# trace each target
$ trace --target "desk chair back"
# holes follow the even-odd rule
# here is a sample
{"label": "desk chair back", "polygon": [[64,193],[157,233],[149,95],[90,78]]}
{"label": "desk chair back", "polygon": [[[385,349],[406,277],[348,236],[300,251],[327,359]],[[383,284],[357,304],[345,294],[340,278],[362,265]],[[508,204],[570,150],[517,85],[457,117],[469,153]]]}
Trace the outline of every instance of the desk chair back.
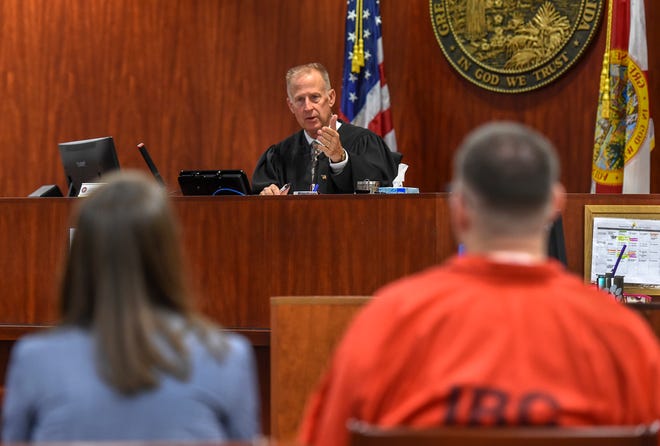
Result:
{"label": "desk chair back", "polygon": [[549,446],[658,446],[658,431],[660,424],[657,422],[651,425],[627,426],[554,427],[508,427],[502,428],[480,427],[471,428],[455,427],[448,427],[428,429],[415,429],[401,428],[385,429],[358,422],[350,422],[349,427],[351,435],[351,446]]}

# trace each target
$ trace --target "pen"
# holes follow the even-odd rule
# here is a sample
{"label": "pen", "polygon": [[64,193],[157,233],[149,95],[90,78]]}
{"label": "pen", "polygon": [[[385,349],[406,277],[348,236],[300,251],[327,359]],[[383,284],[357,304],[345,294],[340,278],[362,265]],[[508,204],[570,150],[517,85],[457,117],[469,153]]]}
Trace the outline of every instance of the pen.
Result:
{"label": "pen", "polygon": [[312,192],[318,192],[318,189],[319,185],[317,184],[312,184],[310,189],[311,189]]}
{"label": "pen", "polygon": [[626,249],[627,245],[625,243],[622,247],[612,271],[612,276],[614,276],[616,272],[623,255]]}
{"label": "pen", "polygon": [[291,187],[291,183],[287,183],[283,185],[279,190],[280,193],[284,192],[290,188]]}

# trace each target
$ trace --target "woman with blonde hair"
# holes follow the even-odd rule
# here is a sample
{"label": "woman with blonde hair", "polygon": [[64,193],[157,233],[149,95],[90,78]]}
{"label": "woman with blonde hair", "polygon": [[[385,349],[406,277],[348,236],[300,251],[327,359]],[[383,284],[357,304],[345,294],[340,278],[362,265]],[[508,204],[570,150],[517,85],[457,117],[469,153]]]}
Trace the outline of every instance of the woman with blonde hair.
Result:
{"label": "woman with blonde hair", "polygon": [[24,337],[14,347],[10,360],[3,411],[3,442],[125,440],[248,440],[258,435],[258,397],[253,353],[248,342],[240,336],[224,332],[192,310],[183,271],[178,228],[165,190],[150,178],[140,173],[124,171],[108,176],[105,184],[81,201],[74,220],[75,231],[68,256],[60,293],[61,323],[54,329]]}

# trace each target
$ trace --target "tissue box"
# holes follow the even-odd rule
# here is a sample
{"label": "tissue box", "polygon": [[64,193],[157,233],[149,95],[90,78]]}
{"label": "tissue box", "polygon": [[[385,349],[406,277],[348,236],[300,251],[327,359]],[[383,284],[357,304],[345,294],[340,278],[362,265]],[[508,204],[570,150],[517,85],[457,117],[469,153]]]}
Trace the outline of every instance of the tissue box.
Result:
{"label": "tissue box", "polygon": [[378,193],[389,194],[419,194],[419,188],[409,187],[378,187]]}

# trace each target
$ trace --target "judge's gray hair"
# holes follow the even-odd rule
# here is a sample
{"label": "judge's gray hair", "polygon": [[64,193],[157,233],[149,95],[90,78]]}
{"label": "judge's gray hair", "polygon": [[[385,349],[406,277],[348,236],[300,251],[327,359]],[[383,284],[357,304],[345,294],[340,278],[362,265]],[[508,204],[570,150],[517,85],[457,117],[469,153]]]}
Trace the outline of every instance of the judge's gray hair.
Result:
{"label": "judge's gray hair", "polygon": [[326,68],[322,64],[317,62],[314,62],[296,66],[289,69],[286,74],[286,81],[287,93],[290,99],[292,99],[291,94],[291,84],[292,80],[296,78],[302,74],[306,74],[312,71],[317,71],[322,77],[325,83],[326,91],[328,91],[332,88],[330,83],[329,74]]}

